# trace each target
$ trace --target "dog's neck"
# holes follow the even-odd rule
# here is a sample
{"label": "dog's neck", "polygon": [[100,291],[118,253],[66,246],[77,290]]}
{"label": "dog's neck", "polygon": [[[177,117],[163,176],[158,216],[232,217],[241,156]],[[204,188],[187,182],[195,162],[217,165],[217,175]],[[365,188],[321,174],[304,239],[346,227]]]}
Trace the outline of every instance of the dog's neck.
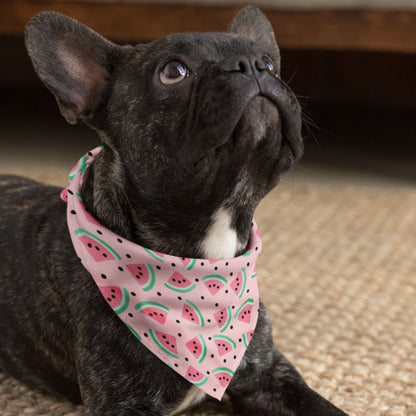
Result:
{"label": "dog's neck", "polygon": [[140,189],[133,184],[125,182],[126,175],[119,175],[103,158],[97,157],[97,159],[86,172],[83,188],[83,195],[87,210],[93,214],[101,223],[119,235],[136,243],[157,251],[181,257],[206,258],[212,259],[231,258],[242,253],[247,245],[254,208],[247,205],[232,204],[228,201],[203,209],[198,208],[186,213],[171,211],[168,206],[157,206],[140,195]]}

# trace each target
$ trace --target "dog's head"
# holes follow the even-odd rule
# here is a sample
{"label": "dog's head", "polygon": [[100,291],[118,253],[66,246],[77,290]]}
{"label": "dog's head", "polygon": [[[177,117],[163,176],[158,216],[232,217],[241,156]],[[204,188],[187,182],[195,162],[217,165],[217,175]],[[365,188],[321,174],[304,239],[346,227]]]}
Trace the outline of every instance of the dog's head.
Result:
{"label": "dog's head", "polygon": [[275,186],[282,174],[297,162],[303,151],[300,108],[294,94],[280,78],[280,56],[271,25],[265,16],[256,7],[246,7],[233,19],[226,33],[190,33],[170,35],[150,43],[133,46],[118,46],[106,40],[79,22],[54,12],[41,13],[31,20],[26,29],[26,45],[36,71],[41,79],[55,95],[62,113],[70,123],[83,121],[98,131],[104,143],[108,168],[137,190],[132,197],[138,203],[157,211],[170,209],[169,215],[198,212],[211,214],[219,206],[237,207],[251,213],[262,197]]}

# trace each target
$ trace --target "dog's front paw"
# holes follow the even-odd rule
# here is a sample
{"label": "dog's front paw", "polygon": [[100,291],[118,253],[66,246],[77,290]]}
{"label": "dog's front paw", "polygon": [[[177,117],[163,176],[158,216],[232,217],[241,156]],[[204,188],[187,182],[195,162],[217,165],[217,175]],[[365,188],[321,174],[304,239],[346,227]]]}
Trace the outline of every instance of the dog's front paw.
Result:
{"label": "dog's front paw", "polygon": [[279,352],[275,351],[272,365],[268,368],[256,366],[242,370],[228,392],[235,409],[240,416],[314,416],[349,416],[310,388],[297,371]]}

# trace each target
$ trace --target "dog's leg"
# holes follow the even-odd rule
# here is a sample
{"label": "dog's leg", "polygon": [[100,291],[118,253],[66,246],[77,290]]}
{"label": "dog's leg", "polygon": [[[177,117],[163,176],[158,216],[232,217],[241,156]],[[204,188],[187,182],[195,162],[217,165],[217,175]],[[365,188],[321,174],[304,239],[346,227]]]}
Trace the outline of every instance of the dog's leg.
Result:
{"label": "dog's leg", "polygon": [[259,320],[253,339],[247,351],[245,360],[236,374],[230,387],[227,391],[238,414],[245,416],[261,415],[266,416],[348,416],[344,412],[337,408],[309,387],[291,363],[274,347],[270,331],[271,327],[264,306],[261,305]]}
{"label": "dog's leg", "polygon": [[95,328],[91,325],[86,326],[85,330],[92,335],[90,340],[83,335],[78,341],[75,349],[78,378],[82,400],[88,416],[168,416],[183,401],[192,385],[175,372],[138,342],[120,320],[114,321],[108,320],[105,326],[105,330]]}

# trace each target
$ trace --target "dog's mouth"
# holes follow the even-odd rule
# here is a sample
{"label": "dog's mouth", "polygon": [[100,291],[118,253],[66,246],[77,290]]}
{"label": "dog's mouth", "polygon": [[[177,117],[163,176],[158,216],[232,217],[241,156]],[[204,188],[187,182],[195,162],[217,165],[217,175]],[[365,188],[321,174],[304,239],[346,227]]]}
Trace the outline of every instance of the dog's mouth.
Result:
{"label": "dog's mouth", "polygon": [[286,148],[290,151],[292,159],[292,166],[297,163],[303,154],[304,147],[301,132],[301,107],[295,95],[287,85],[281,79],[271,79],[269,77],[264,79],[266,80],[260,83],[261,95],[270,100],[278,109],[280,117],[282,133],[282,149]]}
{"label": "dog's mouth", "polygon": [[[236,152],[242,149],[237,144],[245,143],[246,147],[251,146],[251,151],[255,151],[255,147],[259,141],[266,139],[271,130],[275,136],[279,134],[280,140],[274,140],[276,146],[280,148],[280,158],[284,159],[280,165],[281,173],[295,165],[303,154],[303,141],[301,135],[301,111],[300,106],[294,94],[285,83],[269,74],[266,74],[259,79],[253,79],[248,89],[239,93],[234,101],[235,106],[230,114],[226,115],[221,114],[216,121],[215,116],[209,128],[201,128],[199,133],[197,128],[185,141],[180,152],[180,164],[189,172],[194,174],[209,168],[224,149]],[[272,124],[274,128],[266,128]]]}

